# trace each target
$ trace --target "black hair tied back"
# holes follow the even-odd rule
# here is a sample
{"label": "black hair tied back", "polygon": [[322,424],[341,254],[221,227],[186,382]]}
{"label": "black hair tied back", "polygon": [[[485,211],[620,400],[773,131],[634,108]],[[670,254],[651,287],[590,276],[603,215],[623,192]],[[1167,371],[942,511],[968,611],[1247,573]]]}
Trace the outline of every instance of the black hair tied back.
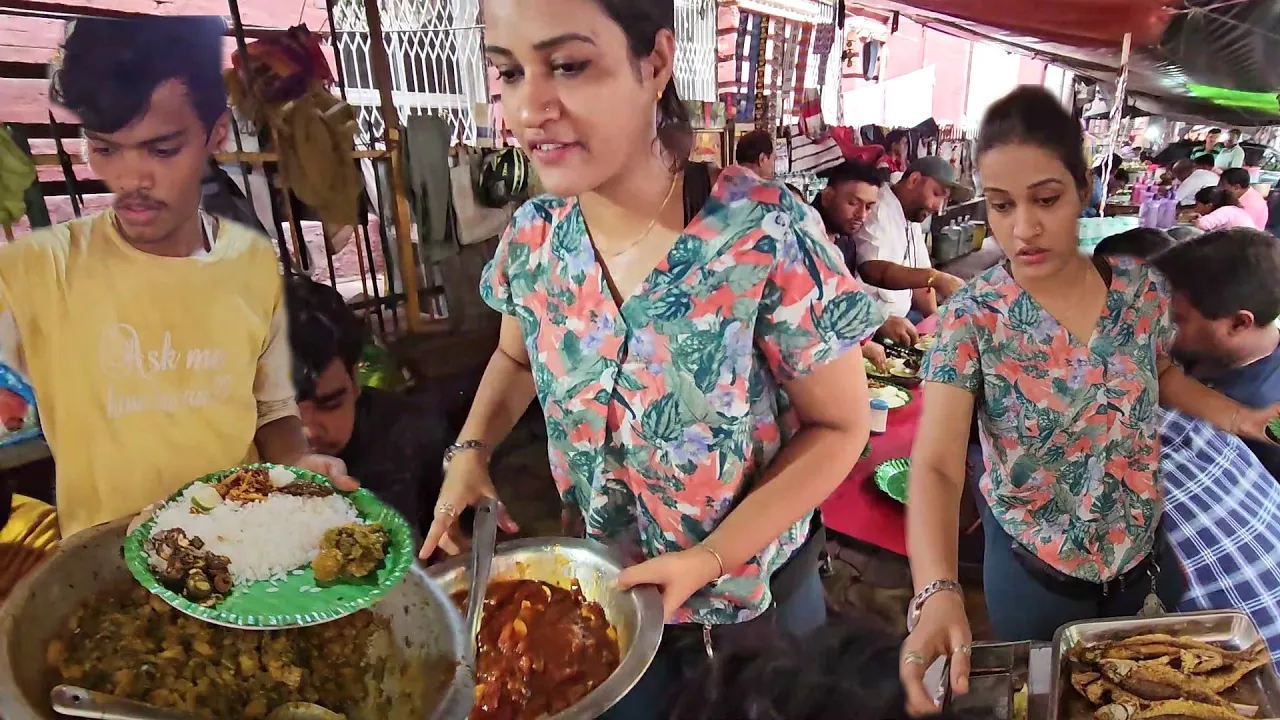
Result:
{"label": "black hair tied back", "polygon": [[[629,51],[634,61],[647,57],[654,51],[658,33],[664,29],[674,33],[675,15],[674,0],[595,0],[605,13],[622,29],[627,38]],[[658,100],[657,108],[658,118],[657,128],[658,140],[675,170],[682,168],[689,158],[692,148],[692,131],[689,110],[680,97],[673,77],[667,84]]]}
{"label": "black hair tied back", "polygon": [[999,100],[989,108],[980,126],[977,145],[977,157],[997,148],[1012,145],[1027,145],[1039,148],[1055,155],[1066,168],[1081,192],[1088,186],[1088,170],[1083,148],[1083,132],[1079,122],[1068,112],[1059,99],[1043,88],[1024,84]]}

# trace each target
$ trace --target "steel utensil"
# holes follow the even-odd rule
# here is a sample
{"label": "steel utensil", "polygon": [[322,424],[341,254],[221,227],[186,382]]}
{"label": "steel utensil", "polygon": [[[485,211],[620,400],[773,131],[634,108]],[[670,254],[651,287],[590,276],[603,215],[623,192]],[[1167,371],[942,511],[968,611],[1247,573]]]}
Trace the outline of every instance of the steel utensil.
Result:
{"label": "steel utensil", "polygon": [[478,638],[484,602],[495,552],[497,523],[497,505],[492,499],[486,498],[476,506],[470,561],[470,576],[466,620],[469,643],[469,658],[472,669],[476,667],[478,648]]}
{"label": "steel utensil", "polygon": [[128,700],[70,685],[58,685],[50,692],[50,700],[53,710],[66,716],[85,718],[95,718],[105,720],[195,720],[198,716],[184,711],[158,707]]}

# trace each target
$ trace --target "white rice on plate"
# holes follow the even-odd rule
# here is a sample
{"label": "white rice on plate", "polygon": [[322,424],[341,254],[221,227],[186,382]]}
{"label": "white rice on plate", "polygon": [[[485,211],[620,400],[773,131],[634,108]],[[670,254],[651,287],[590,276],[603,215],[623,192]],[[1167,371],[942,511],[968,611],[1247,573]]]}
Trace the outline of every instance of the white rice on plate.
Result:
{"label": "white rice on plate", "polygon": [[[173,528],[181,528],[189,538],[200,537],[208,551],[229,558],[229,570],[236,585],[285,577],[291,571],[309,563],[316,557],[324,533],[331,528],[360,521],[355,507],[345,498],[338,494],[322,497],[302,497],[273,493],[264,500],[242,505],[230,502],[219,503],[210,512],[193,514],[190,495],[198,486],[193,485],[157,513],[151,535]],[[158,559],[152,554],[153,565]]]}

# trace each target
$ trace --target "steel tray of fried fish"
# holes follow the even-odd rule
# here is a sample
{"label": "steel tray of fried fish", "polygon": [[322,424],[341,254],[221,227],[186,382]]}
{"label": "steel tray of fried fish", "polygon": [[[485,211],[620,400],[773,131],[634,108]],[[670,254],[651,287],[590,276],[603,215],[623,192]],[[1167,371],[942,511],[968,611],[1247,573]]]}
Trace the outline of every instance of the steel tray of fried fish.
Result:
{"label": "steel tray of fried fish", "polygon": [[[1053,639],[1053,671],[1051,683],[1049,720],[1073,720],[1092,717],[1091,713],[1073,714],[1069,709],[1068,697],[1076,693],[1070,682],[1067,654],[1077,643],[1093,643],[1118,640],[1145,634],[1162,634],[1196,640],[1216,645],[1228,650],[1245,650],[1264,641],[1249,615],[1238,611],[1210,611],[1206,612],[1176,614],[1147,618],[1122,618],[1071,623],[1058,628]],[[1272,662],[1247,675],[1237,686],[1246,696],[1247,704],[1257,704],[1257,718],[1280,718],[1280,679]]]}

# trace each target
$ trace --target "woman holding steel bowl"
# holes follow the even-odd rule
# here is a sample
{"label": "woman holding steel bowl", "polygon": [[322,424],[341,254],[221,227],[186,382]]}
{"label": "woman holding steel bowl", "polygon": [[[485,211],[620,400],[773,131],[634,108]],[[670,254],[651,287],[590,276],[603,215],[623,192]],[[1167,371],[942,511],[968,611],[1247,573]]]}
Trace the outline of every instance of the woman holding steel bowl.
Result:
{"label": "woman holding steel bowl", "polygon": [[[774,623],[799,634],[824,622],[825,608],[810,529],[814,510],[845,478],[868,438],[868,398],[859,345],[881,321],[826,239],[820,223],[783,185],[733,167],[712,183],[706,167],[688,164],[689,119],[671,78],[675,49],[673,0],[485,0],[486,52],[502,83],[504,113],[549,193],[519,208],[482,280],[481,295],[503,315],[500,338],[458,442],[448,451],[449,467],[423,551],[454,550],[458,511],[495,492],[487,468],[490,449],[500,443],[536,395],[545,413],[551,468],[564,503],[582,518],[587,536],[618,548],[638,563],[622,573],[621,586],[652,585],[661,589],[669,625],[663,647],[648,674],[608,717],[661,717],[684,664],[746,626]],[[681,637],[698,651],[682,653]]]}
{"label": "woman holding steel bowl", "polygon": [[937,712],[923,684],[925,668],[938,656],[951,655],[953,691],[966,691],[971,636],[957,573],[957,517],[964,481],[965,448],[975,411],[986,464],[980,485],[985,536],[984,591],[991,625],[1002,641],[1049,640],[1060,625],[1079,620],[1136,614],[1159,601],[1172,608],[1183,588],[1176,558],[1156,535],[1161,511],[1157,477],[1159,463],[1158,404],[1190,414],[1247,437],[1262,438],[1266,422],[1280,409],[1250,410],[1188,378],[1169,358],[1175,333],[1167,284],[1140,261],[1086,256],[1079,251],[1076,225],[1088,189],[1080,126],[1048,91],[1026,85],[991,106],[980,128],[977,156],[992,231],[1008,260],[973,280],[947,301],[935,344],[924,364],[925,406],[912,457],[908,514],[908,548],[917,594],[908,608],[910,633],[903,646],[900,670],[913,714]]}

